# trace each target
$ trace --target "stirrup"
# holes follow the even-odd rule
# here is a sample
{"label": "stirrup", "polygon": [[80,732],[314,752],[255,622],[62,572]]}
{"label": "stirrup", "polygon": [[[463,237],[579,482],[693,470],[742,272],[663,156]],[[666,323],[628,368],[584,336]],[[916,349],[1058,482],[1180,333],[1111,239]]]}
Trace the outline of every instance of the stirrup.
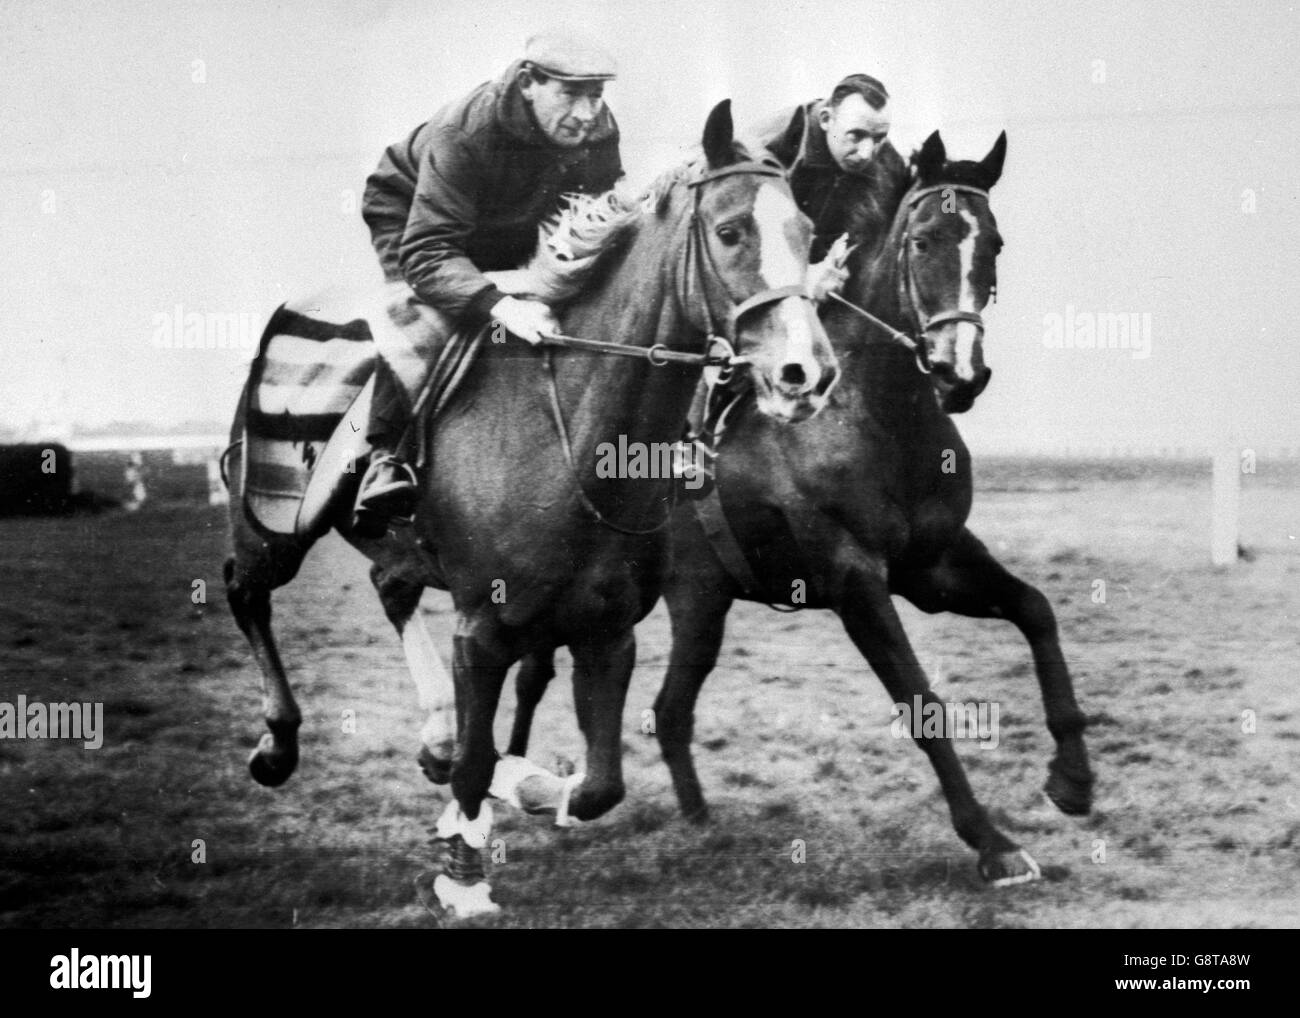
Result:
{"label": "stirrup", "polygon": [[396,468],[405,475],[405,483],[418,490],[418,482],[414,470],[408,463],[390,452],[371,459],[368,467],[362,479],[360,487],[363,494],[373,494],[367,492],[368,484],[383,465],[390,465]]}
{"label": "stirrup", "polygon": [[[390,453],[374,458],[360,483],[352,520],[353,528],[360,537],[381,538],[387,531],[390,523],[399,520],[410,523],[418,503],[419,491],[414,472],[409,465]],[[380,467],[390,464],[398,468],[402,478],[377,487],[370,487]]]}

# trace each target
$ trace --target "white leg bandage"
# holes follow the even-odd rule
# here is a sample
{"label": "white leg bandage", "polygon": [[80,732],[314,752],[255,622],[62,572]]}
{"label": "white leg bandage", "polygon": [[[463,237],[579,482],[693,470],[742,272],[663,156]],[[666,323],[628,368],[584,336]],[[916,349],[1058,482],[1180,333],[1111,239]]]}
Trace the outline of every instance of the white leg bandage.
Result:
{"label": "white leg bandage", "polygon": [[491,804],[486,799],[481,805],[478,817],[472,821],[467,819],[456,800],[452,799],[436,823],[435,830],[436,837],[447,841],[458,833],[469,847],[477,849],[485,849],[491,831],[493,814]]}
{"label": "white leg bandage", "polygon": [[450,674],[444,665],[425,621],[418,608],[403,628],[402,642],[410,674],[417,688],[418,702],[427,715],[420,733],[421,742],[432,749],[456,738],[454,685]]}

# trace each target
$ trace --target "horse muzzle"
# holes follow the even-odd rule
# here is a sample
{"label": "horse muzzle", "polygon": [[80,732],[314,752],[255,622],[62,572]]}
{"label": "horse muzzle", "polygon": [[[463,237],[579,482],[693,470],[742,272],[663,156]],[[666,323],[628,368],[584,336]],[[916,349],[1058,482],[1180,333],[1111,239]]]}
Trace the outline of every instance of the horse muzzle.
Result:
{"label": "horse muzzle", "polygon": [[769,355],[752,358],[752,371],[760,408],[764,413],[789,422],[797,422],[811,418],[823,409],[840,376],[840,369],[829,340],[811,302],[802,297],[789,296],[770,305],[766,329],[768,341],[759,346]]}
{"label": "horse muzzle", "polygon": [[962,379],[949,363],[931,361],[931,381],[940,409],[946,414],[957,414],[967,412],[987,386],[991,378],[991,369],[982,366],[970,379]]}
{"label": "horse muzzle", "polygon": [[967,412],[987,386],[993,372],[984,364],[982,352],[983,325],[977,313],[956,312],[931,319],[927,326],[926,356],[933,386],[941,409],[950,414]]}

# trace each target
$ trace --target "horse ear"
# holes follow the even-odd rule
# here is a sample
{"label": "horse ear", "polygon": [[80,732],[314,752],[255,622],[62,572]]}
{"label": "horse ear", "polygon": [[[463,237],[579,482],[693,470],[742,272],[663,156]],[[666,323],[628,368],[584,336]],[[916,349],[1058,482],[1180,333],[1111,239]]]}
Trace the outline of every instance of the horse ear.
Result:
{"label": "horse ear", "polygon": [[1006,132],[1002,131],[990,151],[980,163],[980,172],[983,179],[983,185],[986,190],[990,189],[997,183],[1002,173],[1006,152],[1007,145]]}
{"label": "horse ear", "polygon": [[702,144],[709,168],[716,169],[734,162],[735,158],[733,146],[734,131],[730,100],[726,99],[718,103],[709,114],[704,130]]}
{"label": "horse ear", "polygon": [[944,166],[947,160],[945,146],[937,129],[924,142],[919,152],[916,160],[919,180],[923,183],[937,176]]}

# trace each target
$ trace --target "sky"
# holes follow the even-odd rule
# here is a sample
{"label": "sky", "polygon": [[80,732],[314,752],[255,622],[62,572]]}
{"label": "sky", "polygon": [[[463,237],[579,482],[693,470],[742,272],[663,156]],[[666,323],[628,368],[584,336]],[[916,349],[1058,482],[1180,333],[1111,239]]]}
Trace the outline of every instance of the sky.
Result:
{"label": "sky", "polygon": [[[6,3],[0,10],[0,429],[229,421],[260,327],[277,303],[333,283],[378,280],[359,195],[383,148],[516,58],[531,32],[556,24],[579,26],[609,42],[621,72],[605,93],[622,129],[624,161],[633,180],[648,180],[696,144],[709,108],[728,97],[741,126],[826,93],[842,75],[861,70],[883,79],[893,96],[894,144],[905,154],[939,128],[953,158],[981,158],[1004,129],[1009,141],[1006,170],[991,199],[1007,247],[999,259],[999,302],[986,312],[985,356],[993,383],[959,425],[972,450],[1197,449],[1231,436],[1262,451],[1300,449],[1300,361],[1292,350],[1300,320],[1300,19],[1293,4],[946,2],[628,0],[527,2],[218,2]],[[1099,313],[1127,315],[1150,339],[1149,349],[1052,348],[1051,338]],[[217,316],[231,328],[231,349],[160,349],[161,336],[190,313]]]}

